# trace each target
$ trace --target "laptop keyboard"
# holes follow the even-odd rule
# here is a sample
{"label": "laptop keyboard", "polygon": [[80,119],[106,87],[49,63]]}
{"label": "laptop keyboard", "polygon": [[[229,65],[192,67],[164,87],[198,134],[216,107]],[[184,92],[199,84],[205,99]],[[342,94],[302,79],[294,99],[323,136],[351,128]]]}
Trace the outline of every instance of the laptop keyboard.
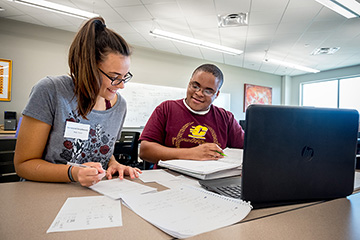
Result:
{"label": "laptop keyboard", "polygon": [[222,195],[234,198],[241,198],[241,185],[234,185],[230,186],[226,186],[218,187],[217,189]]}

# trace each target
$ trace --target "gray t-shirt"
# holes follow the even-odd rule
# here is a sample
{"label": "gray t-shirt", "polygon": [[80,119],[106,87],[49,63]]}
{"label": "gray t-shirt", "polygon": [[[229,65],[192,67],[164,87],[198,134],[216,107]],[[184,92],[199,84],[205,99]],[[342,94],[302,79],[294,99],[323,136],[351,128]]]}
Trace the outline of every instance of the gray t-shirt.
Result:
{"label": "gray t-shirt", "polygon": [[[43,158],[47,161],[54,163],[59,163],[74,162],[78,163],[93,162],[100,162],[105,170],[107,169],[109,160],[113,153],[115,142],[119,139],[127,110],[125,99],[117,92],[118,98],[116,104],[110,109],[103,111],[92,110],[87,116],[88,120],[82,118],[77,112],[77,101],[74,95],[74,84],[72,80],[69,76],[59,76],[57,77],[47,77],[39,81],[33,88],[30,94],[29,100],[25,108],[22,113],[27,116],[37,119],[52,126],[44,153]],[[84,140],[64,137],[66,122],[69,121],[84,124],[90,124],[90,129],[88,139]]]}

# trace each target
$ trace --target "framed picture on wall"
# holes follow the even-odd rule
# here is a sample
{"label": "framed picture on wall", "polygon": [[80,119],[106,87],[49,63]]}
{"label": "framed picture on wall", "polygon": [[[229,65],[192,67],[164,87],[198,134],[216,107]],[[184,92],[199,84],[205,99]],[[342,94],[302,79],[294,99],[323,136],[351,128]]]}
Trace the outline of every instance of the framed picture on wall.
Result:
{"label": "framed picture on wall", "polygon": [[244,106],[243,111],[245,112],[247,108],[250,104],[267,104],[271,105],[272,103],[272,88],[270,87],[261,86],[249,84],[244,84]]}
{"label": "framed picture on wall", "polygon": [[11,60],[3,59],[0,58],[0,101],[10,101],[11,99],[11,78],[12,66],[12,62]]}

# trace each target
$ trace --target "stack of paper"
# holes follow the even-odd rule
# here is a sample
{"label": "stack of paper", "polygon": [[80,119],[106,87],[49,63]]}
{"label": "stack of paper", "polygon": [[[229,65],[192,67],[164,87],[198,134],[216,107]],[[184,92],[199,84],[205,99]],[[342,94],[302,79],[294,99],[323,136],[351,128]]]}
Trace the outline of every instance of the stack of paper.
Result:
{"label": "stack of paper", "polygon": [[175,160],[159,161],[158,165],[162,167],[168,168],[200,179],[213,179],[232,176],[241,175],[241,170],[243,153],[243,149],[233,149],[227,148],[223,151],[227,156],[218,160],[199,161],[193,160]]}
{"label": "stack of paper", "polygon": [[146,220],[165,232],[176,238],[185,238],[234,224],[242,220],[248,215],[252,208],[251,204],[241,200],[218,195],[202,189],[184,185],[180,188],[167,190],[155,193],[145,194],[140,197],[133,195],[128,195],[123,198],[129,208]]}

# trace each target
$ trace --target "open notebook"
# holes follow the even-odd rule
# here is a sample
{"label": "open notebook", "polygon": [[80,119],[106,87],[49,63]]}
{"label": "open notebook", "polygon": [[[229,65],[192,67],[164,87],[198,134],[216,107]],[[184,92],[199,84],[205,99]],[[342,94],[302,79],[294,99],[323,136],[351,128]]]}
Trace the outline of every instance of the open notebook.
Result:
{"label": "open notebook", "polygon": [[243,150],[241,149],[227,148],[223,150],[227,157],[216,160],[201,161],[193,160],[175,160],[159,161],[158,165],[162,167],[168,168],[175,171],[200,179],[213,179],[226,177],[239,175],[241,174],[242,154]]}

